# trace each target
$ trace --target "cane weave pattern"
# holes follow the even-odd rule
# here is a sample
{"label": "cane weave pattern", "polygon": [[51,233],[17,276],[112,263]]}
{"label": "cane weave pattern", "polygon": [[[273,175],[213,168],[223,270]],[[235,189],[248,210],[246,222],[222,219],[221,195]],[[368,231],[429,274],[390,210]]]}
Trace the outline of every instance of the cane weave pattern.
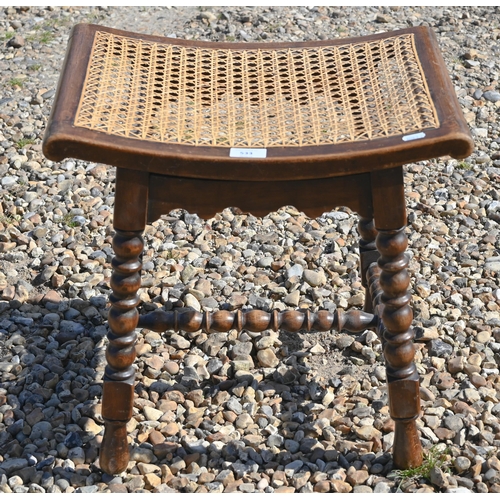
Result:
{"label": "cane weave pattern", "polygon": [[406,134],[439,127],[439,123],[415,48],[414,34],[405,34],[363,43],[281,49],[247,49],[214,49],[153,42],[101,32],[96,32],[81,99],[78,106],[74,125],[114,135],[164,143],[224,147],[269,147],[312,146],[371,140]]}

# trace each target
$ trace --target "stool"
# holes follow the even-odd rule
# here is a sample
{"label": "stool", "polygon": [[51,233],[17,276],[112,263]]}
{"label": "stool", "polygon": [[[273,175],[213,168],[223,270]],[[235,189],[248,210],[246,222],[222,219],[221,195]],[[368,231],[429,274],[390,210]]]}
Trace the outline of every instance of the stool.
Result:
{"label": "stool", "polygon": [[[372,329],[381,337],[386,362],[390,413],[395,422],[394,466],[403,469],[420,465],[423,457],[415,420],[420,412],[418,373],[415,364],[409,288],[405,203],[402,164],[448,155],[458,159],[471,155],[473,144],[433,32],[426,26],[350,39],[294,43],[208,43],[143,35],[82,23],[73,29],[44,142],[44,155],[57,162],[69,157],[116,166],[116,186],[110,308],[102,413],[106,426],[100,454],[100,468],[113,475],[126,469],[129,458],[126,425],[132,414],[136,327],[157,331],[218,332],[233,329],[259,332],[270,329],[290,332],[344,330],[354,333]],[[206,312],[158,310],[143,316],[138,313],[143,228],[173,209],[184,208],[207,219],[227,207],[234,207],[262,216],[285,205],[293,205],[313,218],[338,206],[347,206],[359,214],[360,267],[367,298],[363,311],[272,311],[250,310]]]}

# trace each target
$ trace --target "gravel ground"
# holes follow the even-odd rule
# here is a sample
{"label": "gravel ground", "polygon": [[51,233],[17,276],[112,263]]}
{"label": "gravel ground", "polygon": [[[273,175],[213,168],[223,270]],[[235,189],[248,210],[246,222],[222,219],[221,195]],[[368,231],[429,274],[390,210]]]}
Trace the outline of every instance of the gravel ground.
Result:
{"label": "gravel ground", "polygon": [[[500,492],[500,352],[499,225],[500,219],[499,60],[500,8],[376,7],[75,8],[3,7],[0,16],[0,432],[0,492],[356,492]],[[408,233],[417,344],[416,360],[421,379],[422,414],[418,421],[423,444],[444,460],[415,478],[403,479],[394,472],[390,454],[393,438],[380,342],[371,331],[355,337],[343,334],[217,334],[161,335],[145,330],[139,332],[135,407],[129,430],[133,457],[126,472],[114,478],[100,472],[97,449],[102,438],[101,400],[111,255],[114,168],[72,160],[56,164],[42,157],[41,143],[71,27],[80,21],[149,33],[193,39],[229,41],[269,40],[294,41],[362,35],[423,24],[434,27],[463,110],[477,142],[474,154],[461,163],[448,158],[408,165],[405,170],[409,215]],[[207,221],[179,209],[146,228],[142,295],[145,309],[191,307],[207,311],[219,308],[347,308],[361,305],[363,294],[358,272],[356,216],[342,206],[313,221],[293,207],[285,207],[261,219],[229,209]]]}

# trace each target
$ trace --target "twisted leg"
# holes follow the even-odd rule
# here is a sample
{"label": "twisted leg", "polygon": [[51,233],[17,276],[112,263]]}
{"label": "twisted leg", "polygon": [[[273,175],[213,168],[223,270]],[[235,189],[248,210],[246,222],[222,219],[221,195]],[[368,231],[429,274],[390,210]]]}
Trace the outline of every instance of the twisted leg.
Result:
{"label": "twisted leg", "polygon": [[136,292],[141,284],[140,272],[142,265],[139,257],[143,249],[143,241],[140,232],[127,232],[116,231],[112,244],[116,255],[112,262],[113,272],[111,279],[111,285],[113,292],[110,297],[111,306],[108,316],[108,322],[111,331],[108,335],[109,343],[106,353],[108,364],[105,370],[103,396],[103,417],[105,421],[105,432],[100,455],[100,464],[102,469],[111,474],[122,472],[127,466],[129,459],[126,425],[132,414],[135,370],[132,365],[136,356],[135,346],[136,338],[135,329],[138,323],[139,315],[136,307],[140,301]]}
{"label": "twisted leg", "polygon": [[108,316],[110,331],[108,335],[109,343],[106,354],[108,364],[105,370],[102,404],[102,413],[105,423],[105,431],[100,453],[100,467],[109,474],[116,474],[125,470],[129,460],[129,453],[126,426],[132,415],[135,371],[132,365],[135,359],[136,329],[139,319],[137,308],[139,301],[137,293],[141,283],[140,272],[142,267],[141,256],[143,249],[142,233],[145,227],[149,177],[146,172],[117,169],[114,220],[115,235],[113,239],[113,246],[115,257],[112,262],[113,273],[111,279],[112,293],[110,297],[110,308]]}
{"label": "twisted leg", "polygon": [[411,297],[408,291],[410,279],[407,270],[409,259],[405,252],[407,245],[407,238],[403,228],[396,230],[380,230],[376,240],[377,247],[381,255],[378,262],[381,271],[379,281],[381,291],[383,335],[389,395],[390,413],[395,422],[395,433],[393,453],[395,467],[405,469],[420,465],[422,461],[422,451],[415,420],[418,416],[420,411],[419,388],[419,376],[413,361],[415,352],[413,342],[414,334],[411,328],[413,312],[409,304]]}
{"label": "twisted leg", "polygon": [[359,241],[360,259],[360,268],[362,283],[365,289],[365,296],[364,311],[371,313],[373,310],[373,303],[367,278],[367,272],[370,265],[374,262],[376,262],[380,255],[376,248],[375,240],[377,235],[377,231],[372,218],[360,216],[358,223],[358,231],[361,237]]}
{"label": "twisted leg", "polygon": [[404,253],[407,247],[407,238],[404,231],[406,223],[406,214],[403,173],[402,166],[389,169],[372,172],[372,191],[375,225],[378,231],[376,245],[379,252],[378,267],[371,275],[375,280],[379,272],[378,283],[373,283],[372,289],[377,307],[377,312],[381,317],[380,333],[383,337],[383,343],[388,385],[390,412],[395,422],[395,435],[393,453],[395,468],[406,469],[420,465],[422,461],[422,452],[415,421],[420,411],[419,388],[419,378],[414,361],[413,333],[411,327],[413,314],[410,304],[408,266],[408,256]]}

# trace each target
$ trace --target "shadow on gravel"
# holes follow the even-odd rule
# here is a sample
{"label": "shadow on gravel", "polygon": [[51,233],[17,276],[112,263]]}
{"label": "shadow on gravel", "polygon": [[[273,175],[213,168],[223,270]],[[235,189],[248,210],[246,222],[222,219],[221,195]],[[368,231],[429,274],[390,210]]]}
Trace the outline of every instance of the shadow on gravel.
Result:
{"label": "shadow on gravel", "polygon": [[[255,345],[261,335],[228,333],[218,352],[203,347],[208,338],[183,336],[191,344],[180,350],[172,334],[156,334],[147,330],[138,330],[134,419],[130,425],[132,461],[170,465],[174,471],[178,462],[196,461],[221,472],[228,465],[237,481],[245,475],[283,467],[288,478],[305,466],[328,473],[339,468],[347,469],[355,461],[375,463],[385,474],[392,469],[389,454],[379,454],[381,443],[355,441],[349,418],[339,419],[335,427],[331,425],[336,403],[343,405],[350,390],[356,388],[355,372],[345,367],[348,350],[338,350],[334,361],[338,366],[324,380],[310,379],[310,345],[315,341],[326,347],[325,360],[330,356],[331,333],[310,337],[300,334],[263,332],[263,336],[275,334],[276,365],[260,369]],[[21,476],[24,484],[35,483],[47,488],[55,474],[77,489],[98,481],[113,480],[99,469],[98,454],[103,428],[101,412],[102,380],[105,363],[107,296],[101,295],[88,299],[59,300],[54,292],[49,292],[36,305],[13,300],[1,302],[0,338],[5,361],[0,362],[0,409],[3,424],[0,433],[1,474]],[[185,491],[181,476],[171,483],[178,490]],[[170,424],[169,432],[155,433],[156,429]],[[332,443],[325,450],[324,442]]]}

